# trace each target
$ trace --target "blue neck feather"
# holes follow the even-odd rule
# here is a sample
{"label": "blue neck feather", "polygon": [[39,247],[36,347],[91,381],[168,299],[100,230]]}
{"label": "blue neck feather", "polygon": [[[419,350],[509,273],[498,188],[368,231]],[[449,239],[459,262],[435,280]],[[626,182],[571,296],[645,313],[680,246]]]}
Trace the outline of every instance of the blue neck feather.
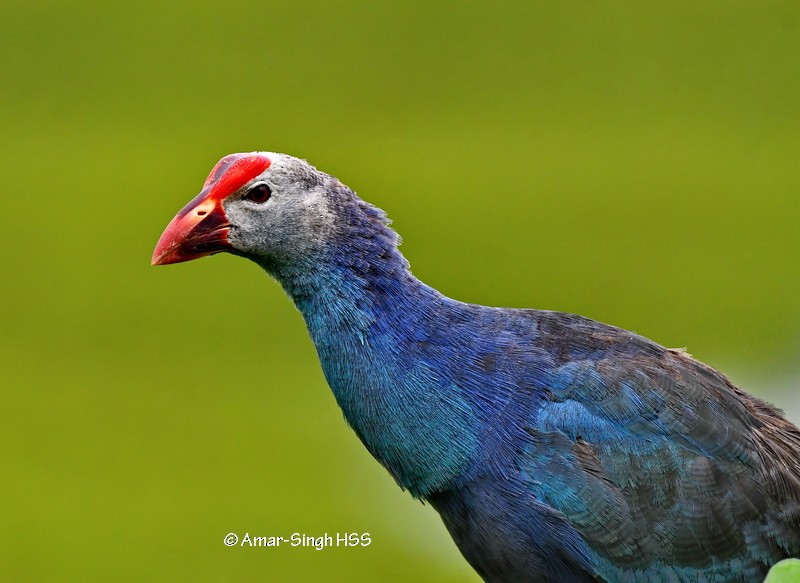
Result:
{"label": "blue neck feather", "polygon": [[465,471],[475,451],[475,417],[464,395],[452,384],[435,372],[438,368],[431,355],[430,342],[438,336],[442,310],[459,305],[418,280],[410,273],[407,262],[397,248],[398,236],[388,225],[384,213],[356,198],[347,206],[338,210],[350,223],[320,257],[308,258],[300,265],[263,265],[282,285],[304,317],[328,382],[347,420],[370,451],[390,472],[402,487],[420,498],[447,488]]}

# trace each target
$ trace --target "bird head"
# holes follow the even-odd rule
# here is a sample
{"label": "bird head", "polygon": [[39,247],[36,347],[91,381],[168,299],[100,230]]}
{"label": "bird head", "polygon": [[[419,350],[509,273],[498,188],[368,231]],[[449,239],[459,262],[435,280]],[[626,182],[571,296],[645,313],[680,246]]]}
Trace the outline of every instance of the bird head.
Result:
{"label": "bird head", "polygon": [[182,209],[169,224],[159,240],[152,257],[153,266],[182,262],[224,251],[269,262],[283,263],[309,255],[324,245],[335,225],[331,191],[347,189],[331,177],[317,170],[305,161],[282,154],[255,152],[228,155],[220,160],[208,176],[201,192]]}

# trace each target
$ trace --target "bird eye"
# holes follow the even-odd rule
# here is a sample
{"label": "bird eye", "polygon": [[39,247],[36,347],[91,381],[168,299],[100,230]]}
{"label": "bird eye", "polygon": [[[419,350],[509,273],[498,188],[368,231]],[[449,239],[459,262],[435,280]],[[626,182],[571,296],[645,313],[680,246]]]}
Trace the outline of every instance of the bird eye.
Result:
{"label": "bird eye", "polygon": [[259,183],[250,188],[245,194],[243,198],[250,201],[260,204],[265,203],[271,196],[272,192],[268,185],[264,183]]}

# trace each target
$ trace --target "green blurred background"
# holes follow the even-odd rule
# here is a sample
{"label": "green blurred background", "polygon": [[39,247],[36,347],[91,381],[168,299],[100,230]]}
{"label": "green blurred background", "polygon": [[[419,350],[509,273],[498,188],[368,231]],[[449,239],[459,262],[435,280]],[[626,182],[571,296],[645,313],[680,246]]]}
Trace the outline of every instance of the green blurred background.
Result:
{"label": "green blurred background", "polygon": [[[39,2],[7,0],[0,7],[3,248],[2,309],[2,528],[1,580],[477,581],[433,512],[401,492],[349,431],[325,383],[300,317],[275,283],[246,261],[224,255],[163,269],[148,266],[153,246],[169,219],[196,193],[214,163],[226,153],[262,149],[293,153],[336,175],[393,217],[417,276],[453,297],[487,304],[573,311],[634,330],[667,345],[683,347],[800,419],[800,299],[800,108],[800,8],[796,2],[408,2],[401,5],[379,2]],[[224,534],[276,535],[369,532],[374,543],[366,549],[225,548]]]}

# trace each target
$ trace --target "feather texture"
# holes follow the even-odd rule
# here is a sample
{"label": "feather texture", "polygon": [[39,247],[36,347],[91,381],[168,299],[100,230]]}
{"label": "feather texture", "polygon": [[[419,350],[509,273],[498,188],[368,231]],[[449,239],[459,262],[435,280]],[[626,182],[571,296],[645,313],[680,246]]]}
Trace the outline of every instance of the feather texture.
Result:
{"label": "feather texture", "polygon": [[258,180],[267,181],[273,193],[270,203],[259,208],[232,195],[223,202],[230,223],[232,251],[254,260],[279,281],[303,315],[328,382],[346,418],[366,447],[405,490],[433,505],[466,558],[486,581],[629,582],[760,582],[771,565],[783,558],[800,555],[800,432],[778,410],[735,386],[725,376],[681,351],[667,349],[634,333],[570,314],[536,310],[490,308],[451,300],[415,278],[398,248],[399,240],[383,212],[363,201],[339,181],[294,158],[269,153],[270,167]]}
{"label": "feather texture", "polygon": [[632,333],[573,315],[544,311],[489,308],[450,300],[413,277],[382,212],[362,202],[337,183],[331,183],[341,233],[324,255],[290,274],[271,268],[303,313],[329,383],[347,419],[366,446],[403,487],[434,505],[467,559],[489,581],[761,581],[771,563],[800,553],[800,433],[776,409],[738,389],[724,376],[680,351],[669,350]]}

